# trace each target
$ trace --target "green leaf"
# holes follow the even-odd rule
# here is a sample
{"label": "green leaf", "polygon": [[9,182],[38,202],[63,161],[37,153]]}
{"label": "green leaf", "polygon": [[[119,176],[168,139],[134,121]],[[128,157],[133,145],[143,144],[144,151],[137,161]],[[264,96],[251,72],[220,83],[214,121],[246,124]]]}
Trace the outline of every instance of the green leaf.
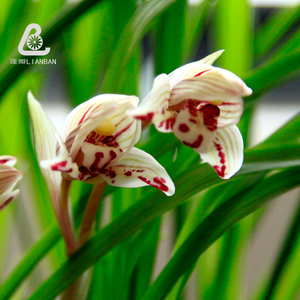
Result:
{"label": "green leaf", "polygon": [[281,9],[272,14],[257,30],[254,36],[254,53],[256,60],[260,60],[273,50],[280,41],[285,39],[289,32],[293,30],[298,21],[299,17],[300,9],[300,5],[294,7],[286,8]]}
{"label": "green leaf", "polygon": [[[30,297],[31,300],[38,299],[43,295],[44,299],[51,299],[59,294],[88,268],[114,247],[126,238],[159,215],[185,201],[191,196],[197,192],[220,181],[216,176],[211,167],[207,165],[196,166],[190,167],[188,172],[179,173],[174,181],[177,188],[176,194],[172,197],[167,197],[152,189],[140,198],[139,202],[133,205],[109,225],[104,228],[98,233],[76,253],[47,281]],[[283,186],[278,181],[278,186],[269,183],[269,185],[279,187],[275,191],[271,190],[272,195],[296,185],[295,180],[299,178],[296,176],[290,176],[291,181],[282,181],[287,184]],[[243,207],[245,215],[259,206],[255,201],[252,206]],[[225,224],[232,226],[232,222],[237,220],[240,215],[237,213],[236,218]],[[295,170],[300,171],[295,167],[292,172],[300,176]],[[221,232],[222,231],[216,231],[216,236]],[[184,184],[189,181],[189,185]],[[225,219],[220,218],[220,222]],[[209,239],[207,243],[213,240]],[[271,195],[266,193],[268,197]],[[228,210],[228,214],[232,213]]]}
{"label": "green leaf", "polygon": [[132,51],[148,28],[153,19],[163,12],[168,6],[172,4],[175,0],[154,0],[150,1],[146,1],[141,4],[136,11],[135,15],[131,19],[124,30],[117,45],[115,50],[112,55],[105,78],[102,89],[103,93],[113,92],[118,92],[125,83],[126,79],[123,75],[124,68],[125,68],[132,54]]}
{"label": "green leaf", "polygon": [[252,28],[252,23],[250,7],[247,0],[218,0],[214,17],[214,32],[213,36],[216,50],[225,49],[224,53],[218,58],[217,62],[221,67],[229,70],[240,76],[244,76],[251,66],[252,60]]}
{"label": "green leaf", "polygon": [[65,31],[64,36],[64,43],[66,51],[66,72],[73,105],[76,106],[95,95],[99,88],[99,83],[103,78],[109,60],[110,54],[113,50],[114,36],[112,28],[113,19],[111,5],[108,1],[104,1],[91,9],[89,13],[80,18],[74,23],[72,27]]}
{"label": "green leaf", "polygon": [[[297,251],[299,246],[300,238],[300,205],[298,205],[298,209],[295,216],[285,240],[279,256],[269,281],[268,281],[264,291],[264,295],[261,295],[261,299],[268,300],[275,298],[276,289],[279,284],[280,280],[283,276],[287,274],[285,270],[290,262],[291,261],[295,262],[295,257],[293,256],[293,252]],[[287,284],[284,285],[286,291],[285,296],[293,290],[293,285],[295,282],[293,279],[292,282],[287,280]],[[296,278],[295,273],[293,273],[294,278]]]}
{"label": "green leaf", "polygon": [[251,108],[254,102],[261,94],[281,85],[289,80],[289,76],[293,75],[300,67],[300,53],[290,53],[289,55],[270,61],[268,61],[263,65],[251,71],[252,72],[245,77],[244,76],[244,80],[247,85],[252,88],[253,94],[249,97],[245,99],[245,110]]}
{"label": "green leaf", "polygon": [[[214,48],[218,50],[225,49],[224,53],[220,56],[216,62],[221,67],[231,71],[241,77],[243,77],[249,70],[252,65],[253,53],[252,45],[253,35],[252,26],[253,28],[253,20],[249,3],[245,0],[218,0],[216,6],[214,17],[214,30],[212,36],[214,44]],[[241,131],[245,145],[247,146],[250,120],[252,115],[252,110],[249,112],[245,112],[241,121],[238,125]]]}
{"label": "green leaf", "polygon": [[181,65],[182,61],[183,40],[185,29],[185,22],[184,22],[187,4],[186,0],[177,0],[162,14],[158,20],[158,23],[156,27],[155,55],[155,70],[157,75],[163,73],[170,73]]}
{"label": "green leaf", "polygon": [[61,236],[58,228],[59,227],[55,226],[49,230],[40,241],[33,246],[28,253],[23,259],[21,264],[18,265],[4,283],[0,287],[0,299],[3,300],[9,299],[9,298],[22,281],[28,276],[30,272],[33,268],[38,263],[41,258],[45,256],[48,252],[58,241]]}
{"label": "green leaf", "polygon": [[300,167],[286,170],[266,177],[241,194],[233,197],[221,205],[208,216],[193,232],[173,256],[165,268],[148,291],[143,300],[156,300],[163,299],[181,276],[192,267],[199,257],[208,247],[237,222],[258,208],[264,203],[273,197],[282,193],[300,184]]}
{"label": "green leaf", "polygon": [[215,8],[216,1],[212,0],[203,0],[200,4],[194,5],[188,5],[186,12],[185,21],[185,28],[183,41],[182,58],[182,63],[185,63],[189,61],[194,59],[196,52],[206,28],[207,27],[212,16]]}

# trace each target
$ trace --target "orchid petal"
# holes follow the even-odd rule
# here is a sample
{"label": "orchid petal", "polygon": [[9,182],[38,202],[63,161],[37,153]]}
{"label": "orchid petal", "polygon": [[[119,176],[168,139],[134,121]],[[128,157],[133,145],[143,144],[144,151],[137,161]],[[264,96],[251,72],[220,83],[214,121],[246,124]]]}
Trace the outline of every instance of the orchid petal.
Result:
{"label": "orchid petal", "polygon": [[137,108],[138,102],[138,98],[134,96],[130,96],[114,94],[103,94],[94,97],[89,100],[84,102],[72,110],[67,117],[66,121],[65,121],[61,131],[60,135],[64,141],[66,140],[68,135],[79,126],[83,122],[91,117],[91,114],[95,113],[95,109],[101,110],[103,106],[101,105],[105,104],[105,106],[114,105],[118,106],[119,104],[121,105],[125,102],[129,102]]}
{"label": "orchid petal", "polygon": [[134,118],[126,113],[128,109],[129,110],[136,108],[133,104],[129,102],[119,106],[117,110],[110,115],[108,119],[112,122],[116,128],[116,132],[112,135],[124,153],[125,154],[137,143],[140,137],[141,131],[141,121]]}
{"label": "orchid petal", "polygon": [[198,61],[198,64],[203,64],[212,65],[225,50],[219,50],[215,52]]}
{"label": "orchid petal", "polygon": [[7,156],[0,156],[0,164],[4,164],[10,166],[14,166],[17,160],[15,157],[6,155]]}
{"label": "orchid petal", "polygon": [[2,161],[0,164],[0,211],[4,209],[12,200],[14,200],[19,193],[19,190],[12,191],[16,184],[22,177],[22,173],[11,166],[15,164],[16,160],[14,157],[10,156],[0,156],[0,161]]}
{"label": "orchid petal", "polygon": [[191,78],[195,76],[198,76],[214,68],[215,67],[211,67],[211,66],[214,62],[224,51],[225,50],[220,50],[213,53],[198,61],[192,62],[184,65],[176,69],[172,72],[169,74],[170,80],[171,89],[179,82],[185,79],[187,79]]}
{"label": "orchid petal", "polygon": [[174,113],[167,110],[169,102],[170,94],[170,80],[167,74],[161,74],[155,78],[152,89],[149,94],[145,97],[138,108],[133,110],[128,111],[127,113],[137,119],[147,122],[153,122],[158,131],[167,132],[172,132],[171,123],[166,121],[173,118]]}
{"label": "orchid petal", "polygon": [[0,194],[0,211],[1,211],[10,203],[18,196],[20,191],[19,190],[15,190],[15,191],[10,192],[2,194],[1,196]]}
{"label": "orchid petal", "polygon": [[173,130],[174,135],[182,141],[186,145],[192,148],[197,152],[202,152],[204,153],[210,150],[210,148],[216,134],[219,111],[218,107],[211,105],[207,105],[212,107],[210,107],[204,111],[199,110],[190,108],[187,104],[180,111],[177,117]]}
{"label": "orchid petal", "polygon": [[14,168],[10,166],[6,165],[0,165],[0,194],[2,194],[7,191],[9,192],[12,191],[18,180],[20,180],[22,176],[22,173]]}
{"label": "orchid petal", "polygon": [[[56,138],[55,136],[56,132],[54,127],[46,114],[41,107],[38,101],[34,97],[30,91],[28,93],[28,102],[29,108],[32,124],[34,137],[34,141],[37,158],[39,162],[46,160],[50,160],[56,158]],[[52,171],[48,169],[40,168],[47,183],[51,196],[55,210],[58,211],[60,195],[61,183],[62,179],[60,173]]]}
{"label": "orchid petal", "polygon": [[88,168],[91,173],[96,173],[101,172],[101,170],[108,167],[112,164],[114,165],[115,164],[124,156],[120,149],[113,147],[103,147],[86,142],[85,141],[82,145],[81,150],[83,154],[83,158],[82,165],[86,166],[90,166]]}
{"label": "orchid petal", "polygon": [[[197,62],[192,62],[184,65],[178,68],[171,73],[169,74],[171,91],[172,93],[172,89],[180,82],[184,80],[192,78],[201,76],[205,73],[210,71],[215,68],[207,64],[203,64],[196,61]],[[172,103],[171,105],[178,104],[176,103]]]}
{"label": "orchid petal", "polygon": [[212,146],[209,152],[205,153],[201,153],[201,158],[215,168],[216,171],[221,178],[227,179],[234,175],[241,167],[243,162],[243,140],[241,134],[239,130],[236,125],[233,125],[223,128],[217,130],[217,133]]}
{"label": "orchid petal", "polygon": [[105,102],[93,108],[93,110],[89,113],[87,118],[86,118],[80,123],[78,125],[72,132],[70,132],[65,141],[66,146],[69,151],[70,148],[70,154],[72,159],[74,160],[78,153],[79,149],[89,133],[102,121],[110,115],[116,110],[118,106],[116,102]]}
{"label": "orchid petal", "polygon": [[108,168],[104,174],[102,175],[105,181],[112,185],[120,187],[130,187],[128,188],[145,186],[149,185],[159,189],[169,196],[173,195],[175,191],[175,187],[171,179],[164,168],[149,154],[141,150],[136,148],[132,148],[126,156],[124,156],[120,162],[112,167]]}
{"label": "orchid petal", "polygon": [[78,179],[79,177],[79,172],[77,164],[73,162],[70,156],[64,143],[61,138],[57,133],[56,136],[58,143],[59,147],[58,148],[58,155],[54,158],[50,160],[41,161],[40,164],[42,168],[54,171],[59,171],[63,173],[67,173],[70,177],[74,179]]}
{"label": "orchid petal", "polygon": [[208,67],[205,71],[198,75],[182,80],[177,84],[174,87],[171,92],[170,105],[175,105],[184,100],[189,99],[197,100],[202,101],[218,101],[222,100],[229,101],[234,103],[236,102],[235,98],[251,95],[252,91],[240,78],[230,71],[219,68],[213,67]]}
{"label": "orchid petal", "polygon": [[252,92],[244,83],[241,79],[229,71],[215,68],[215,69],[205,73],[200,76],[184,80],[180,82],[172,89],[171,94],[170,105],[175,105],[187,99],[197,100],[202,102],[215,104],[219,106],[220,110],[219,126],[222,127],[237,123],[241,116],[243,109],[243,101],[241,96],[248,95]]}

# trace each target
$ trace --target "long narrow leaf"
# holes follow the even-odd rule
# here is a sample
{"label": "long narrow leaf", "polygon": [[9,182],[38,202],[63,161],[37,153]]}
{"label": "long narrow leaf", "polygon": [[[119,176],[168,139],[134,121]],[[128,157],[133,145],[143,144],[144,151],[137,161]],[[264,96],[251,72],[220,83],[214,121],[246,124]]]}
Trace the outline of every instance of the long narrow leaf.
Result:
{"label": "long narrow leaf", "polygon": [[282,193],[296,186],[300,185],[300,168],[293,168],[268,176],[250,189],[241,195],[232,198],[220,206],[207,217],[193,232],[185,242],[178,250],[142,300],[159,300],[164,298],[172,287],[177,281],[196,261],[201,254],[216,240],[237,222],[258,208],[264,203],[273,197]]}

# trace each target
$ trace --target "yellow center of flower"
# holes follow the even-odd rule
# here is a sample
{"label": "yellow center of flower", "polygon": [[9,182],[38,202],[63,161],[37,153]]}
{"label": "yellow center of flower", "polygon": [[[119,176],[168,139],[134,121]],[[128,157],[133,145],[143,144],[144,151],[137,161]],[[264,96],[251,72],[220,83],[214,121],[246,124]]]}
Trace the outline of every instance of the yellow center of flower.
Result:
{"label": "yellow center of flower", "polygon": [[211,104],[215,105],[219,105],[223,103],[223,100],[213,100],[215,101],[210,101]]}
{"label": "yellow center of flower", "polygon": [[98,134],[108,136],[112,135],[116,130],[116,128],[109,119],[105,118],[107,119],[105,119],[97,125],[98,126],[94,129]]}

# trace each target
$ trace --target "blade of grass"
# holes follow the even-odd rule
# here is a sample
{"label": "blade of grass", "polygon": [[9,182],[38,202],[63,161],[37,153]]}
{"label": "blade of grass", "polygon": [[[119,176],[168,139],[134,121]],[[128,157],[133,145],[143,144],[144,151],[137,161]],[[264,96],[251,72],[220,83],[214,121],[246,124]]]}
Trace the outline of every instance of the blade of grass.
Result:
{"label": "blade of grass", "polygon": [[[218,58],[217,63],[220,67],[231,71],[241,77],[243,77],[249,70],[252,64],[253,54],[252,44],[253,36],[253,20],[250,7],[248,1],[244,0],[241,1],[237,0],[219,0],[217,3],[214,15],[213,40],[216,49],[225,49],[224,53]],[[243,115],[242,121],[238,124],[241,131],[245,145],[247,145],[248,139],[249,124],[251,117],[251,113],[247,113]],[[254,87],[250,85],[252,89]]]}
{"label": "blade of grass", "polygon": [[[139,202],[132,206],[113,222],[104,228],[97,234],[76,253],[39,288],[30,298],[30,300],[37,299],[43,295],[44,299],[51,299],[57,295],[76,279],[83,272],[93,264],[101,257],[126,238],[159,215],[185,201],[192,195],[201,190],[214,183],[221,182],[215,176],[211,176],[212,170],[206,165],[202,165],[204,166],[191,168],[188,173],[179,174],[180,179],[175,180],[175,184],[178,188],[174,197],[166,197],[158,193],[152,189],[142,197]],[[295,185],[294,181],[285,182],[287,186],[278,185],[278,192],[286,188],[290,188]],[[190,183],[188,186],[181,183],[188,181]],[[252,208],[257,208],[257,202],[254,203]],[[246,205],[247,210],[244,210],[245,214],[250,208]],[[291,180],[295,180],[297,176],[292,176]],[[118,235],[114,234],[118,231]],[[199,168],[203,169],[200,172]],[[295,168],[296,169],[298,173],[299,169]],[[233,225],[230,222],[230,227]]]}
{"label": "blade of grass", "polygon": [[[71,28],[65,31],[64,36],[64,45],[66,49],[66,73],[68,80],[72,103],[75,106],[94,96],[99,88],[99,83],[103,78],[109,60],[110,54],[113,50],[114,34],[112,29],[112,25],[114,21],[112,14],[111,3],[104,1],[91,9],[89,13],[83,16],[75,22]],[[84,42],[87,47],[81,47]]]}
{"label": "blade of grass", "polygon": [[[107,89],[107,92],[114,93],[118,93],[130,95],[138,95],[138,81],[140,69],[141,51],[139,43],[137,43],[129,50],[132,52],[128,58],[128,62],[124,62],[124,66],[123,70],[118,72],[118,77],[126,78],[126,84],[122,84],[116,89],[112,88],[109,92]],[[114,20],[113,22],[114,34],[115,40],[114,47],[118,47],[118,43],[122,38],[122,34],[126,31],[126,27],[130,22],[138,8],[135,0],[130,0],[126,1],[126,5],[124,5],[124,1],[120,0],[112,1],[113,13]],[[123,49],[123,52],[127,47],[130,48],[130,44]],[[116,81],[114,77],[113,87]],[[113,48],[111,52],[112,53],[115,48]]]}
{"label": "blade of grass", "polygon": [[141,241],[136,241],[136,248],[139,248],[139,256],[133,258],[137,260],[135,265],[133,262],[135,261],[130,262],[132,267],[134,267],[133,272],[130,278],[130,282],[131,292],[129,295],[128,300],[135,299],[141,299],[147,290],[150,285],[153,274],[158,244],[159,242],[161,222],[161,218],[159,217],[152,221],[143,228],[143,234],[142,236],[143,240],[141,244],[137,243]]}
{"label": "blade of grass", "polygon": [[266,92],[287,82],[287,78],[295,72],[299,70],[300,64],[300,53],[292,53],[284,57],[279,58],[271,62],[271,61],[266,62],[263,66],[257,68],[251,71],[251,73],[244,77],[245,83],[252,88],[253,94],[249,97],[245,99],[245,110],[251,108],[256,99],[265,92]]}
{"label": "blade of grass", "polygon": [[255,210],[267,201],[280,194],[300,184],[299,167],[280,172],[267,176],[244,193],[233,197],[221,205],[215,210],[198,226],[174,255],[163,271],[148,291],[143,300],[156,300],[163,299],[177,281],[197,260],[202,253],[216,240],[229,229],[240,220]]}
{"label": "blade of grass", "polygon": [[[174,253],[181,246],[189,235],[203,220],[209,214],[221,204],[229,198],[229,195],[233,196],[248,188],[262,176],[258,175],[253,178],[249,176],[244,182],[244,178],[235,178],[226,184],[226,183],[219,186],[213,187],[198,196],[193,197],[198,198],[196,204],[193,208],[191,213],[184,226],[175,246]],[[200,289],[201,299],[220,299],[215,297],[216,292],[216,286],[218,291],[222,287],[217,284],[219,276],[221,275],[217,274],[223,271],[218,269],[219,258],[221,254],[220,252],[222,244],[218,240],[218,245],[212,249],[212,254],[206,256],[211,262],[211,257],[214,256],[214,266],[206,262],[202,258],[201,265],[202,263],[200,276],[201,282],[199,285]],[[177,299],[180,295],[194,269],[194,265],[177,283],[170,294],[171,295],[170,299]],[[215,251],[217,247],[218,251]]]}
{"label": "blade of grass", "polygon": [[299,24],[300,5],[289,8],[284,8],[277,11],[270,16],[256,31],[254,38],[254,52],[255,58],[258,62],[260,60],[273,50],[280,40],[284,39],[293,28]]}
{"label": "blade of grass", "polygon": [[[268,282],[263,295],[262,295],[261,299],[268,300],[273,299],[276,289],[276,287],[279,283],[280,277],[284,274],[284,270],[286,267],[288,260],[292,259],[291,255],[295,248],[298,244],[300,235],[299,236],[300,230],[300,205],[298,205],[298,209],[296,213],[293,221],[289,230],[289,232],[284,243],[281,251],[269,281]],[[286,292],[290,289],[286,286]]]}
{"label": "blade of grass", "polygon": [[[61,238],[60,230],[57,224],[53,224],[47,231],[39,241],[40,242],[35,243],[28,252],[18,265],[8,277],[0,286],[0,300],[6,300],[10,298],[10,297],[38,263],[58,242]],[[74,214],[77,226],[81,218],[81,213],[85,204],[85,199],[87,199],[87,194],[85,194],[78,202],[74,209]],[[85,191],[85,193],[90,193],[88,188]]]}
{"label": "blade of grass", "polygon": [[210,0],[203,0],[200,4],[194,5],[188,5],[186,12],[185,21],[185,27],[186,29],[184,33],[183,43],[182,58],[182,64],[194,59],[193,58],[196,53],[199,44],[202,39],[205,30],[208,25],[211,18],[213,14],[215,7],[216,1]]}
{"label": "blade of grass", "polygon": [[185,22],[184,22],[187,4],[186,0],[177,0],[163,13],[161,15],[159,19],[158,19],[155,48],[155,68],[156,74],[166,73],[170,73],[181,65],[182,60],[183,44],[183,40],[185,29]]}
{"label": "blade of grass", "polygon": [[153,0],[151,1],[146,1],[141,4],[136,11],[135,15],[132,17],[124,30],[117,45],[115,50],[112,55],[104,81],[102,89],[102,93],[105,93],[113,91],[118,92],[127,80],[123,75],[123,71],[127,64],[132,54],[134,47],[138,43],[149,27],[150,23],[165,10],[168,6],[172,4],[175,0]]}

